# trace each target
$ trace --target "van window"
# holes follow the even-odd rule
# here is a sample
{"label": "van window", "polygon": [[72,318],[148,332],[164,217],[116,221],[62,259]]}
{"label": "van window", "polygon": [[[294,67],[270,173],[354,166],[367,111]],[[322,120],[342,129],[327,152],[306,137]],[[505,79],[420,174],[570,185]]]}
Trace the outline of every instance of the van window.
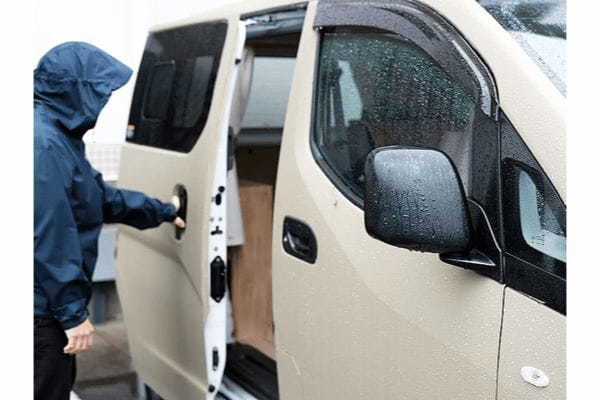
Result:
{"label": "van window", "polygon": [[210,56],[203,56],[179,62],[179,70],[173,85],[173,94],[170,98],[170,102],[173,109],[173,114],[169,124],[174,127],[185,128],[191,128],[195,126],[203,113],[209,110],[204,106],[208,96],[211,74],[213,69],[214,57]]}
{"label": "van window", "polygon": [[562,313],[566,313],[566,244],[567,240],[566,217],[566,206],[530,151],[506,116],[501,115],[501,125],[502,163],[501,162],[502,195],[505,259],[505,280],[507,285],[540,300],[549,307]]}
{"label": "van window", "polygon": [[127,141],[139,144],[183,152],[190,152],[201,133],[208,117],[221,55],[227,28],[225,22],[194,25],[153,33],[149,36],[139,70],[130,113]]}
{"label": "van window", "polygon": [[554,208],[549,200],[544,186],[536,184],[532,176],[524,170],[520,170],[517,177],[518,191],[518,208],[519,212],[518,217],[521,229],[521,234],[526,244],[531,248],[537,251],[560,261],[566,262],[566,235],[563,221],[561,221],[563,214],[559,208]]}
{"label": "van window", "polygon": [[148,119],[152,119],[160,121],[164,121],[167,117],[168,103],[163,100],[170,97],[171,89],[173,84],[173,80],[175,72],[175,65],[173,61],[157,63],[153,66],[150,75],[150,82],[147,87],[146,94],[144,101],[144,117]]}
{"label": "van window", "polygon": [[504,208],[506,240],[505,244],[507,251],[553,274],[565,278],[566,274],[566,208],[559,195],[509,121],[503,116],[502,123],[502,149],[503,153],[502,169],[504,196],[503,202]]}
{"label": "van window", "polygon": [[325,33],[323,37],[318,75],[314,138],[314,146],[340,189],[362,204],[364,179],[364,162],[368,153],[378,147],[393,145],[407,145],[436,148],[443,151],[451,158],[458,170],[467,193],[471,186],[471,169],[472,139],[474,128],[481,113],[476,99],[449,75],[428,55],[416,45],[382,34]]}

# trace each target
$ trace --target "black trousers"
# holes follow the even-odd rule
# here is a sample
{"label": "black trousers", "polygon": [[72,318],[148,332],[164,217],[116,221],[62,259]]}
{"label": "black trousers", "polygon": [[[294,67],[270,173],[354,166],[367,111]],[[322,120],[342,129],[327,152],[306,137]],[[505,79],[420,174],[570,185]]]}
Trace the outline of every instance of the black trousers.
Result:
{"label": "black trousers", "polygon": [[67,343],[67,338],[64,332],[58,323],[54,318],[38,317],[34,317],[34,400],[69,400],[71,390],[75,380],[76,372],[76,367],[75,356],[64,354],[63,349]]}

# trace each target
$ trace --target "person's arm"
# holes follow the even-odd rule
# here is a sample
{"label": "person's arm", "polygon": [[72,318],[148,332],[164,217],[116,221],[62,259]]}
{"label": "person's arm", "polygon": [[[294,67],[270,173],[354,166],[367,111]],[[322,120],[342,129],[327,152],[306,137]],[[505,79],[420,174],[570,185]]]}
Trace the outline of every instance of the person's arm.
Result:
{"label": "person's arm", "polygon": [[45,294],[51,311],[64,330],[78,326],[88,318],[87,301],[90,294],[90,284],[81,266],[82,259],[78,229],[73,214],[69,198],[70,180],[71,172],[52,149],[46,149],[35,152],[34,177],[34,270],[35,280]]}
{"label": "person's arm", "polygon": [[98,183],[102,186],[104,194],[103,205],[104,223],[121,223],[135,227],[139,229],[144,229],[156,227],[165,222],[176,222],[178,226],[182,226],[183,222],[176,215],[177,208],[175,204],[171,203],[166,203],[140,192],[131,190],[115,188],[104,182],[100,173],[96,171],[95,177]]}

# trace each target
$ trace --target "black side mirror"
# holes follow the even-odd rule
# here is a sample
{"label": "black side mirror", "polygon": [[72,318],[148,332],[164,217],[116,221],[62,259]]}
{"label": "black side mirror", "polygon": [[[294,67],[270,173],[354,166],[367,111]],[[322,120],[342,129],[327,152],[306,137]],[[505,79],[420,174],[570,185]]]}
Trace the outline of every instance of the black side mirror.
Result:
{"label": "black side mirror", "polygon": [[471,241],[471,224],[465,194],[458,173],[449,158],[442,152],[434,149],[398,146],[377,148],[369,154],[365,163],[365,226],[369,235],[394,246],[431,253],[461,252],[468,249]]}

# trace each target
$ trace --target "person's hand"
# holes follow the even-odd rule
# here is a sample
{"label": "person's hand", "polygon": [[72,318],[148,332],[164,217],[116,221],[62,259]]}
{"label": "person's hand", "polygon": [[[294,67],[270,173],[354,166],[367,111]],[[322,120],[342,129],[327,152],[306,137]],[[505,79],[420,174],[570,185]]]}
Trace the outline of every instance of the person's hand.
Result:
{"label": "person's hand", "polygon": [[[185,228],[185,222],[182,218],[178,217],[176,217],[176,218],[173,222],[177,227],[182,229]],[[171,199],[171,203],[175,206],[175,210],[178,211],[180,207],[180,200],[178,196],[174,195]]]}
{"label": "person's hand", "polygon": [[182,229],[185,228],[185,221],[179,217],[176,217],[176,218],[173,222],[177,227]]}
{"label": "person's hand", "polygon": [[72,328],[65,331],[68,339],[68,344],[63,348],[64,353],[69,354],[76,354],[89,349],[93,344],[93,334],[95,329],[91,322],[87,318],[84,322],[77,326]]}

